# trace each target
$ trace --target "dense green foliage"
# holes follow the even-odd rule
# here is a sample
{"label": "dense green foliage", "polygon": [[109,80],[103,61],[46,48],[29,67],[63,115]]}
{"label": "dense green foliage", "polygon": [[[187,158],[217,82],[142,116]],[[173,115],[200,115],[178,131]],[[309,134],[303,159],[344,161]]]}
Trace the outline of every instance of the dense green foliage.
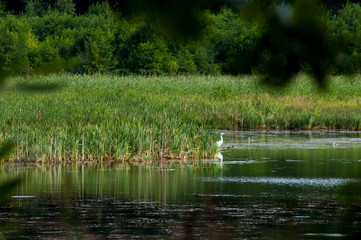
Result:
{"label": "dense green foliage", "polygon": [[348,4],[338,12],[338,15],[333,16],[330,24],[332,33],[336,39],[343,39],[348,46],[347,51],[347,57],[345,60],[349,62],[351,67],[353,71],[359,72],[361,68],[361,8],[360,4]]}
{"label": "dense green foliage", "polygon": [[[216,12],[206,11],[199,14],[206,26],[202,35],[199,39],[176,38],[146,18],[138,18],[122,17],[119,13],[115,14],[107,2],[92,4],[84,15],[75,15],[75,6],[71,0],[57,0],[50,9],[42,0],[27,0],[24,13],[17,15],[13,15],[5,11],[5,3],[0,3],[0,66],[2,71],[15,62],[21,61],[21,72],[29,73],[45,64],[62,60],[72,59],[73,65],[68,68],[58,68],[57,72],[66,71],[77,73],[113,72],[124,74],[192,74],[243,73],[262,72],[264,67],[263,62],[271,57],[264,51],[257,64],[249,60],[265,30],[265,25],[261,22],[251,22],[243,20],[231,9],[224,7]],[[353,72],[359,72],[361,65],[361,43],[360,39],[361,19],[361,6],[357,3],[348,3],[344,7],[325,16],[331,35],[332,40],[337,41],[342,38],[348,44],[347,52],[341,56],[345,62],[350,63],[350,67]],[[334,73],[345,71],[336,67]],[[302,68],[307,72],[307,66]]]}
{"label": "dense green foliage", "polygon": [[[121,77],[102,75],[89,76],[85,75],[55,75],[40,78],[27,78],[21,77],[13,80],[9,90],[4,91],[0,97],[0,111],[4,114],[0,115],[0,139],[13,139],[17,147],[16,151],[11,155],[11,159],[52,160],[90,160],[113,159],[117,160],[138,159],[158,159],[163,157],[180,158],[209,158],[215,154],[214,142],[220,138],[212,129],[269,128],[290,129],[361,129],[361,110],[359,106],[361,99],[360,79],[333,78],[330,83],[330,90],[328,94],[320,94],[307,76],[299,76],[294,83],[281,91],[265,88],[256,77],[193,77],[184,76],[172,77]],[[57,91],[34,94],[24,94],[20,89],[32,90],[31,86],[50,86],[55,83],[61,83],[62,88]]]}

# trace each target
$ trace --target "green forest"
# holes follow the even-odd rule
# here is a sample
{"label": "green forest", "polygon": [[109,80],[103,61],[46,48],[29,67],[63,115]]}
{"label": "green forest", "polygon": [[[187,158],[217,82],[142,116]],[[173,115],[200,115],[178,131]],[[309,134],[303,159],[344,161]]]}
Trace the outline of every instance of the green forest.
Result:
{"label": "green forest", "polygon": [[[267,23],[260,21],[253,21],[243,17],[234,8],[224,5],[214,9],[203,10],[199,12],[199,17],[202,24],[202,30],[197,33],[197,37],[181,37],[173,34],[161,24],[147,16],[123,14],[119,9],[107,2],[97,2],[90,5],[86,11],[79,12],[75,3],[71,0],[46,1],[34,0],[23,1],[23,9],[16,11],[8,9],[6,1],[0,1],[0,67],[2,71],[7,71],[11,66],[16,65],[18,73],[27,74],[37,73],[46,67],[50,72],[92,73],[139,74],[143,75],[164,74],[168,75],[187,74],[263,74],[273,52],[265,50],[260,53],[256,61],[251,61],[251,55],[259,48],[260,40],[267,30]],[[329,67],[331,74],[341,74],[346,71],[358,72],[361,68],[361,7],[359,3],[348,2],[336,7],[326,1],[323,5],[321,18],[327,29],[327,41],[332,42],[343,42],[344,51],[337,56],[343,63],[347,63],[348,68],[333,65]],[[309,70],[309,66],[300,62],[296,67],[305,73]],[[286,11],[289,5],[281,4],[276,7],[276,11]],[[239,67],[240,63],[248,62]]]}

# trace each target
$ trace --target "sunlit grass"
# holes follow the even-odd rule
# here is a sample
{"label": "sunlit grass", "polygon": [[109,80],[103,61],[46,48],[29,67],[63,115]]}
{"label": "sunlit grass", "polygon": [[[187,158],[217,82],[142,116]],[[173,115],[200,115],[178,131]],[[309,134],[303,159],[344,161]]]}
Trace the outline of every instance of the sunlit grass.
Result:
{"label": "sunlit grass", "polygon": [[[328,93],[319,91],[306,76],[298,76],[292,84],[283,89],[269,89],[260,84],[256,76],[231,77],[227,76],[188,76],[166,77],[155,76],[151,77],[129,76],[124,77],[105,75],[53,75],[44,77],[19,77],[11,81],[9,88],[0,95],[0,139],[14,139],[18,149],[8,158],[13,160],[59,161],[138,160],[155,160],[167,158],[179,159],[188,158],[212,158],[215,152],[214,144],[220,137],[213,129],[272,128],[303,129],[325,128],[330,129],[352,129],[357,130],[361,128],[361,82],[356,78],[335,77],[331,80]],[[63,86],[56,91],[35,92],[16,90],[17,86],[32,85],[37,83]]]}

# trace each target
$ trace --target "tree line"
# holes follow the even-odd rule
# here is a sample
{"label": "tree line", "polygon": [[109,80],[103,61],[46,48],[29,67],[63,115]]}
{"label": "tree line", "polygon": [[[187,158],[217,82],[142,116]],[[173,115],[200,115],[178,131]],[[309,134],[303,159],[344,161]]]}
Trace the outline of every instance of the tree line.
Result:
{"label": "tree line", "polygon": [[[141,74],[246,74],[268,72],[275,62],[285,70],[294,68],[301,71],[312,71],[317,73],[317,67],[322,68],[327,65],[328,73],[335,74],[358,72],[361,68],[361,7],[359,3],[348,2],[338,6],[335,1],[324,1],[320,17],[327,41],[343,46],[342,51],[332,53],[340,64],[318,61],[317,56],[310,63],[309,56],[304,57],[305,61],[299,61],[299,56],[302,52],[302,46],[297,50],[278,50],[274,43],[291,36],[289,32],[282,38],[278,39],[274,36],[283,36],[284,32],[278,33],[277,27],[268,28],[269,22],[252,20],[242,17],[235,9],[225,5],[212,9],[208,9],[197,12],[197,16],[202,27],[197,30],[197,37],[177,36],[168,30],[172,29],[151,16],[124,14],[111,2],[97,2],[90,4],[87,10],[80,13],[76,6],[76,1],[68,0],[47,1],[35,0],[23,1],[23,9],[15,11],[7,8],[7,1],[0,1],[0,69],[5,72],[12,66],[16,65],[19,73],[30,73],[46,67],[55,72]],[[292,3],[281,3],[273,9],[279,21],[287,21],[289,15],[297,15]],[[304,40],[311,42],[319,39],[308,36]],[[326,51],[332,51],[331,43]],[[294,45],[298,43],[290,41]],[[297,59],[291,56],[297,55]],[[302,29],[303,25],[297,27]]]}

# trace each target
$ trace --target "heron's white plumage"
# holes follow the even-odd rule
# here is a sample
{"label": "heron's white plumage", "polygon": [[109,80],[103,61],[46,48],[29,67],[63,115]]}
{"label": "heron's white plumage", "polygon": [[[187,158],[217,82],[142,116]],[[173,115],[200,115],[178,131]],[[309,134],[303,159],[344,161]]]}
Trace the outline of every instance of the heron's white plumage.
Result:
{"label": "heron's white plumage", "polygon": [[218,142],[216,143],[218,148],[221,147],[222,143],[223,145],[223,139],[222,135],[225,133],[221,133],[221,139],[220,141],[216,141]]}

